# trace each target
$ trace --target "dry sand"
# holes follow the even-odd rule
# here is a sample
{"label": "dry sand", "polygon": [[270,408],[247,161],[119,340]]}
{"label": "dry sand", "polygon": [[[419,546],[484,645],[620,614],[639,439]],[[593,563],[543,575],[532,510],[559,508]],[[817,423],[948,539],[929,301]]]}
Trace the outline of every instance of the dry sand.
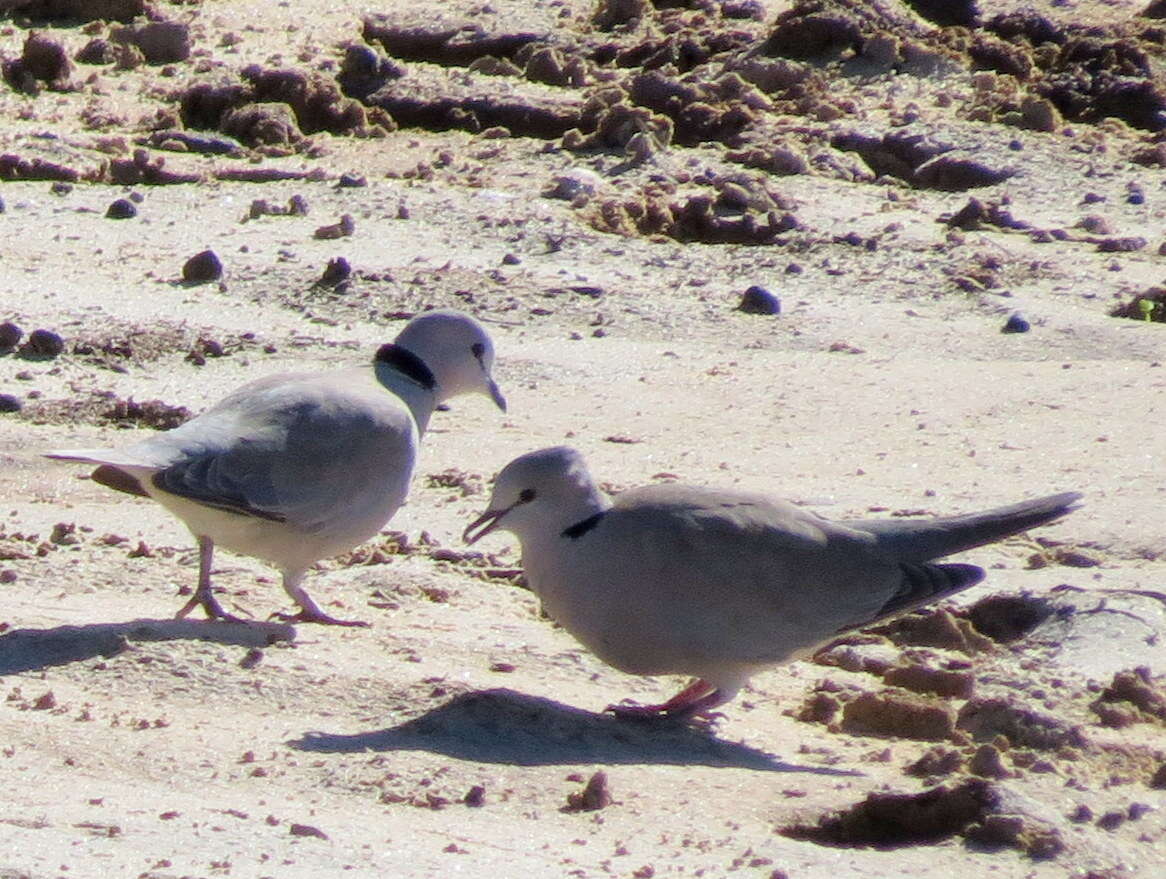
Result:
{"label": "dry sand", "polygon": [[[189,25],[190,57],[152,64],[111,42],[109,63],[74,65],[49,84],[19,65],[0,88],[3,186],[0,320],[60,335],[59,355],[18,348],[0,357],[0,389],[23,407],[0,416],[0,785],[0,876],[636,876],[1160,876],[1166,868],[1166,626],[1162,322],[1110,317],[1112,307],[1161,294],[1166,192],[1160,143],[1140,108],[1163,92],[1161,47],[1140,2],[1043,3],[1036,11],[1086,57],[1096,84],[1109,74],[1149,84],[1148,101],[1086,102],[1078,118],[1057,118],[1038,91],[1068,68],[985,27],[941,33],[901,4],[832,3],[842,61],[776,59],[760,48],[789,3],[742,3],[667,10],[629,2],[645,19],[602,32],[585,0],[354,4],[212,0],[152,3],[155,17]],[[486,502],[491,475],[518,453],[563,441],[580,447],[612,490],[661,478],[773,491],[831,517],[957,513],[1059,490],[1083,490],[1084,508],[1051,528],[966,554],[990,575],[956,601],[757,677],[712,731],[622,723],[600,712],[610,701],[666,697],[679,681],[629,678],[601,665],[546,619],[516,580],[518,552],[505,536],[466,553],[458,534]],[[362,362],[414,312],[435,305],[467,308],[491,324],[510,412],[467,398],[434,418],[410,499],[382,540],[319,566],[307,586],[330,610],[372,623],[363,630],[172,621],[197,568],[189,533],[152,504],[112,494],[39,450],[123,444],[261,374]],[[362,45],[362,15],[388,12],[433,30],[441,16],[555,48],[536,83],[529,48],[509,52],[518,75],[487,75],[442,40],[416,40],[373,78],[389,115],[346,114],[335,85],[346,41]],[[206,155],[180,112],[204,84],[237,86],[265,107],[234,131],[269,142]],[[216,571],[225,604],[260,620],[288,606],[274,571],[224,553]],[[31,29],[72,55],[117,26],[20,18],[0,23],[0,56],[19,60]],[[995,185],[947,192],[911,164],[939,141],[967,161],[939,175],[1010,171]],[[523,132],[518,105],[583,120],[582,134]],[[220,283],[181,284],[183,262],[209,247],[226,267]],[[578,108],[617,85],[644,100],[596,119]],[[746,315],[735,306],[754,283],[781,297],[781,315]],[[308,87],[302,106],[341,129],[301,135],[286,104]],[[511,132],[467,130],[466,107],[512,120]],[[1014,77],[973,69],[968,47],[1018,67]],[[308,212],[251,217],[254,199],[282,209],[298,195]],[[315,283],[338,256],[353,268],[347,285]],[[265,183],[228,179],[266,168],[299,175]],[[104,216],[117,198],[137,199],[135,218]],[[944,223],[976,197],[980,222]],[[1032,325],[1026,334],[999,331],[1014,310]],[[315,237],[349,214],[351,235]],[[647,69],[655,50],[682,67]],[[281,93],[276,70],[305,74]]]}

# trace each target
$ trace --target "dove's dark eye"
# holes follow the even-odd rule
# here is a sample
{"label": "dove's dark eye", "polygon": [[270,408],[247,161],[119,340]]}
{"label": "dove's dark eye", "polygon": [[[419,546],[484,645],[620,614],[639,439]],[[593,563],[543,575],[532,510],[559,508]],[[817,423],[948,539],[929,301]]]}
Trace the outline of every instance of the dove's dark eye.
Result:
{"label": "dove's dark eye", "polygon": [[521,491],[519,495],[519,503],[527,503],[533,500],[536,496],[535,490],[531,488],[526,488]]}
{"label": "dove's dark eye", "polygon": [[480,359],[482,358],[485,352],[485,345],[480,342],[475,342],[471,347],[472,354],[475,358]]}

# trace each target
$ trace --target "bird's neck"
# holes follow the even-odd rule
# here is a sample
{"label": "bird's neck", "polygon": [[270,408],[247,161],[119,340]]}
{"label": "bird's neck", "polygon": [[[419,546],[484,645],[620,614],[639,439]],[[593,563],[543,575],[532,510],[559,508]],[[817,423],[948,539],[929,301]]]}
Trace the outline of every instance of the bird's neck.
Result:
{"label": "bird's neck", "polygon": [[[401,399],[409,408],[420,434],[424,434],[431,416],[438,402],[437,389],[432,374],[419,359],[395,346],[384,346],[375,361],[375,372],[378,382],[389,391]],[[395,348],[395,352],[385,350]],[[402,351],[406,356],[399,356]]]}

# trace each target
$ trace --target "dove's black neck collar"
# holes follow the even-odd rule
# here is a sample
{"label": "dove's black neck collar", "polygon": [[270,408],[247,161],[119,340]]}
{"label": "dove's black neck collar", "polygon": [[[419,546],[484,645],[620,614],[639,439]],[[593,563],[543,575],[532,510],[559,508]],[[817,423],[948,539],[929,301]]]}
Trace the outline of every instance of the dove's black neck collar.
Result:
{"label": "dove's black neck collar", "polygon": [[575,540],[579,538],[598,525],[606,511],[600,511],[570,526],[562,531],[562,536]]}
{"label": "dove's black neck collar", "polygon": [[429,367],[416,355],[404,348],[392,343],[388,343],[381,346],[377,352],[375,358],[375,363],[387,365],[420,385],[427,390],[432,391],[436,389],[436,379]]}

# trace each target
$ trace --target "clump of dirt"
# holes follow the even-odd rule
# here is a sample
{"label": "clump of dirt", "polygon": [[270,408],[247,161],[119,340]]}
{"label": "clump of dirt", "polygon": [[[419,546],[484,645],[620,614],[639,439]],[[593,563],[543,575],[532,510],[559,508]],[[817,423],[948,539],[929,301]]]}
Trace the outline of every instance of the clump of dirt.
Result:
{"label": "clump of dirt", "polygon": [[599,769],[590,777],[581,791],[568,794],[567,803],[560,811],[566,812],[597,811],[606,808],[614,802],[610,789],[606,773]]}
{"label": "clump of dirt", "polygon": [[846,732],[863,735],[892,736],[931,741],[949,739],[955,731],[956,712],[950,705],[901,690],[886,689],[877,693],[864,693],[844,705],[841,727]]}
{"label": "clump of dirt", "polygon": [[971,655],[992,651],[995,642],[978,632],[970,621],[956,616],[948,610],[930,610],[902,616],[880,626],[872,627],[869,631],[884,635],[899,646],[924,646],[955,650]]}
{"label": "clump of dirt", "polygon": [[63,44],[41,32],[33,31],[26,38],[20,58],[5,61],[3,65],[3,77],[13,89],[29,94],[38,94],[41,82],[53,91],[64,91],[71,88],[70,80],[73,69],[73,64]]}
{"label": "clump of dirt", "polygon": [[1098,715],[1102,725],[1114,728],[1123,728],[1138,722],[1149,722],[1166,723],[1166,688],[1156,684],[1148,667],[1142,666],[1116,673],[1112,681],[1089,707]]}
{"label": "clump of dirt", "polygon": [[644,235],[661,235],[683,242],[762,244],[772,243],[779,235],[800,228],[799,220],[784,207],[789,203],[779,195],[769,193],[764,187],[752,189],[728,180],[716,180],[710,187],[712,191],[685,196],[679,195],[672,184],[651,184],[634,197],[597,199],[589,204],[589,223],[598,230],[627,236]]}
{"label": "clump of dirt", "polygon": [[242,71],[240,77],[216,82],[200,81],[186,88],[177,97],[183,123],[192,128],[221,131],[251,145],[299,143],[303,136],[325,131],[335,134],[370,136],[376,127],[392,129],[392,122],[380,113],[368,110],[358,101],[343,94],[336,80],[316,71],[266,68],[251,64]]}
{"label": "clump of dirt", "polygon": [[157,430],[168,430],[183,424],[192,417],[191,411],[183,406],[173,406],[160,400],[136,401],[132,397],[124,400],[116,399],[112,404],[101,416],[103,420],[120,427],[145,427]]}
{"label": "clump of dirt", "polygon": [[957,836],[988,846],[1015,848],[1033,858],[1053,857],[1064,849],[1064,842],[1057,828],[1038,818],[1018,811],[1001,789],[983,780],[973,779],[950,786],[940,786],[918,793],[894,793],[874,792],[848,809],[823,816],[814,824],[794,824],[779,828],[778,832],[790,837],[829,846],[893,848],[907,845],[932,844]]}
{"label": "clump of dirt", "polygon": [[954,670],[938,669],[917,663],[911,663],[888,669],[883,676],[884,682],[891,686],[923,694],[935,695],[947,698],[969,699],[974,692],[975,676],[970,670]]}
{"label": "clump of dirt", "polygon": [[1064,747],[1080,748],[1086,746],[1086,740],[1079,728],[1051,715],[1045,715],[1002,698],[977,698],[969,701],[960,709],[956,723],[959,729],[969,733],[976,742],[992,742],[999,736],[1004,736],[1012,746],[1043,751],[1054,751]]}
{"label": "clump of dirt", "polygon": [[980,600],[963,611],[961,615],[969,619],[977,631],[999,643],[1011,643],[1025,636],[1055,613],[1051,603],[1045,599],[1026,594],[1016,595],[992,595]]}
{"label": "clump of dirt", "polygon": [[1166,287],[1154,286],[1136,294],[1126,302],[1120,303],[1110,310],[1110,316],[1127,318],[1151,322],[1166,322]]}

